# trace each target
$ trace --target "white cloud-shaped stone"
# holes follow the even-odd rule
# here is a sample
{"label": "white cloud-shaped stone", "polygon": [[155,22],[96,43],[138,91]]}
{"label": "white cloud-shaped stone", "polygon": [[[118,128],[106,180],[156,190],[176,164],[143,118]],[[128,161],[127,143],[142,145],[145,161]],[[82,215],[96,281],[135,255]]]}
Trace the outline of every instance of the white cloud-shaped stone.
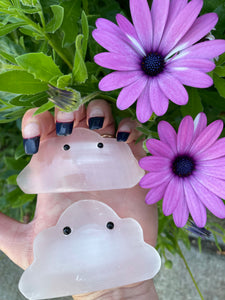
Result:
{"label": "white cloud-shaped stone", "polygon": [[19,283],[19,288],[23,295],[29,299],[42,299],[66,296],[85,293],[118,287],[146,280],[154,277],[160,269],[161,261],[158,252],[151,246],[144,242],[142,229],[138,222],[130,218],[121,219],[110,207],[103,203],[95,200],[81,200],[68,207],[60,218],[56,226],[46,229],[37,236],[34,243],[34,260],[32,264],[23,274]]}
{"label": "white cloud-shaped stone", "polygon": [[[138,163],[129,147],[126,143],[117,142],[115,138],[104,138],[94,131],[82,128],[75,128],[70,136],[53,137],[41,143],[38,153],[33,156],[30,162],[17,177],[17,183],[24,192],[29,194],[70,192],[83,191],[109,190],[114,189],[129,188],[135,186],[144,175],[144,171],[139,167]],[[64,149],[64,145],[70,145],[68,146]]]}

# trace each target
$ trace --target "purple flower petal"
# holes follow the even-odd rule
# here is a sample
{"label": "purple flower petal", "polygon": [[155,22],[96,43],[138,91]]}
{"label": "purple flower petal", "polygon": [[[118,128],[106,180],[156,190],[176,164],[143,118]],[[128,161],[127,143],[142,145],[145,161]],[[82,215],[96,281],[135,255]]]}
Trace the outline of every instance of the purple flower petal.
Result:
{"label": "purple flower petal", "polygon": [[207,35],[216,24],[218,20],[218,17],[216,13],[208,13],[196,19],[192,26],[182,39],[179,42],[175,47],[166,57],[170,57],[175,53],[189,47],[197,42]]}
{"label": "purple flower petal", "polygon": [[149,79],[144,76],[142,76],[142,77],[133,83],[126,87],[122,89],[117,99],[117,107],[121,110],[127,109],[129,107],[135,102],[140,95],[141,93],[144,89],[147,83],[148,80]]}
{"label": "purple flower petal", "polygon": [[203,72],[208,72],[212,71],[215,67],[215,65],[212,61],[204,59],[186,58],[181,58],[173,61],[174,60],[170,61],[167,65],[167,68],[173,72],[173,70],[183,70],[186,68],[191,68],[196,69]]}
{"label": "purple flower petal", "polygon": [[146,141],[146,145],[150,153],[153,155],[166,157],[172,159],[174,156],[174,154],[170,146],[163,142],[155,139],[150,139]]}
{"label": "purple flower petal", "polygon": [[134,25],[138,36],[144,48],[147,52],[150,52],[152,44],[152,34],[153,36],[152,27],[152,20],[150,11],[147,0],[130,0],[130,10],[133,22]]}
{"label": "purple flower petal", "polygon": [[157,50],[158,47],[161,40],[164,29],[166,23],[169,10],[170,0],[153,0],[151,11],[153,26],[153,41],[152,50],[153,52]]}
{"label": "purple flower petal", "polygon": [[165,95],[167,97],[173,102],[179,105],[183,105],[187,104],[188,100],[188,94],[186,90],[183,86],[179,80],[172,76],[168,73],[164,72],[157,77],[159,85],[161,89]]}
{"label": "purple flower petal", "polygon": [[173,213],[173,218],[175,223],[177,227],[183,227],[187,223],[189,215],[189,211],[187,205],[184,194],[184,192],[183,192],[178,203],[176,208]]}
{"label": "purple flower petal", "polygon": [[160,121],[158,125],[158,134],[161,141],[169,145],[170,147],[173,151],[175,153],[177,152],[177,148],[176,144],[177,140],[176,132],[174,129],[168,122],[164,121]]}
{"label": "purple flower petal", "polygon": [[131,46],[130,46],[116,35],[103,31],[97,29],[92,32],[92,34],[93,38],[103,47],[107,50],[112,52],[129,56],[131,53],[135,58],[137,54],[136,53]]}
{"label": "purple flower petal", "polygon": [[146,86],[139,97],[137,101],[136,110],[137,120],[138,118],[139,122],[143,123],[149,120],[153,112],[152,109],[150,102],[149,93],[149,80],[148,82],[146,85]]}
{"label": "purple flower petal", "polygon": [[140,70],[140,62],[138,61],[138,57],[135,57],[135,55],[124,56],[119,54],[106,52],[104,52],[96,55],[94,58],[95,63],[96,63],[101,66],[107,68],[114,70],[123,71],[127,71]]}
{"label": "purple flower petal", "polygon": [[207,189],[211,191],[211,192],[215,194],[219,197],[225,199],[225,181],[208,175],[203,174],[202,172],[198,172],[196,171],[194,175],[195,179],[200,183]]}
{"label": "purple flower petal", "polygon": [[159,51],[162,55],[166,55],[179,41],[187,32],[190,28],[194,22],[198,15],[201,10],[203,4],[203,0],[193,0],[187,4],[178,14],[175,18],[173,22],[170,26],[171,27],[166,26],[166,29],[163,35],[161,43],[159,47]]}
{"label": "purple flower petal", "polygon": [[164,215],[168,216],[169,215],[173,213],[173,212],[176,208],[179,201],[182,196],[183,192],[183,187],[182,180],[179,180],[181,179],[175,176],[174,176],[169,183],[165,192],[163,199],[163,203],[162,207]]}
{"label": "purple flower petal", "polygon": [[150,96],[151,106],[153,111],[157,116],[161,116],[165,114],[167,110],[169,105],[169,101],[168,99],[161,90],[159,86],[158,82],[156,78],[152,78],[150,85]]}
{"label": "purple flower petal", "polygon": [[225,156],[225,138],[221,138],[221,139],[217,141],[210,147],[204,151],[199,154],[201,155],[196,155],[198,159],[203,160],[208,160],[218,158],[224,156]]}
{"label": "purple flower petal", "polygon": [[148,192],[146,196],[145,201],[148,204],[153,204],[159,201],[163,198],[164,193],[168,184],[167,180],[166,182],[163,183],[158,186],[157,186],[153,188]]}
{"label": "purple flower petal", "polygon": [[96,21],[96,27],[100,30],[105,31],[107,32],[115,35],[119,37],[118,38],[127,40],[126,39],[124,35],[119,28],[119,27],[112,22],[106,19],[102,18],[98,18]]}
{"label": "purple flower petal", "polygon": [[191,116],[188,116],[184,117],[179,126],[177,137],[177,151],[182,154],[190,147],[193,136],[194,128],[194,124],[193,120]]}
{"label": "purple flower petal", "polygon": [[[206,175],[211,175],[209,176],[215,177],[220,179],[225,180],[225,165],[218,164],[214,166],[211,166],[207,165],[207,162],[209,161],[205,161],[206,164],[204,165],[203,163],[199,164],[198,165],[198,170]],[[222,162],[224,163],[224,161]]]}
{"label": "purple flower petal", "polygon": [[131,84],[137,80],[142,77],[143,72],[141,71],[115,71],[105,76],[99,83],[99,89],[103,91],[110,91],[127,86]]}
{"label": "purple flower petal", "polygon": [[116,19],[119,26],[122,31],[126,36],[129,41],[129,45],[130,43],[132,46],[140,55],[145,56],[146,54],[140,41],[137,35],[136,31],[134,27],[125,17],[120,14],[117,14]]}
{"label": "purple flower petal", "polygon": [[140,167],[144,169],[145,170],[154,172],[167,171],[165,170],[170,171],[169,169],[170,167],[170,163],[171,163],[169,159],[164,157],[154,156],[148,156],[141,159],[140,159],[139,163]]}
{"label": "purple flower petal", "polygon": [[201,184],[193,177],[192,176],[191,183],[191,184],[193,188],[198,195],[202,202],[216,217],[221,218],[225,218],[225,206],[222,200],[211,192]]}
{"label": "purple flower petal", "polygon": [[170,27],[174,20],[182,9],[187,5],[188,0],[171,0],[170,3],[169,11],[167,20],[166,27]]}
{"label": "purple flower petal", "polygon": [[140,180],[139,185],[143,188],[153,188],[164,183],[166,183],[165,184],[169,182],[172,175],[167,172],[155,172],[153,173],[149,173],[147,174]]}
{"label": "purple flower petal", "polygon": [[202,112],[200,112],[196,117],[194,120],[194,127],[193,142],[197,139],[200,133],[206,128],[207,124],[207,120],[206,115]]}
{"label": "purple flower petal", "polygon": [[190,153],[194,154],[197,153],[203,152],[204,150],[208,148],[213,144],[220,135],[223,129],[223,122],[220,120],[216,120],[218,121],[215,121],[206,127],[200,134],[196,140],[193,144],[190,149]]}
{"label": "purple flower petal", "polygon": [[207,218],[206,209],[204,205],[202,203],[197,195],[197,194],[193,189],[190,183],[189,184],[189,179],[184,181],[184,192],[188,207],[193,219],[195,223],[198,227],[204,227],[206,223]]}
{"label": "purple flower petal", "polygon": [[208,75],[200,71],[194,69],[188,68],[174,68],[170,70],[175,77],[183,84],[189,86],[200,88],[206,88],[211,86],[212,84],[213,86],[213,79]]}
{"label": "purple flower petal", "polygon": [[207,41],[199,43],[196,44],[180,52],[180,54],[178,54],[174,60],[182,57],[189,58],[193,58],[212,59],[220,55],[225,52],[225,40],[210,40],[212,41]]}

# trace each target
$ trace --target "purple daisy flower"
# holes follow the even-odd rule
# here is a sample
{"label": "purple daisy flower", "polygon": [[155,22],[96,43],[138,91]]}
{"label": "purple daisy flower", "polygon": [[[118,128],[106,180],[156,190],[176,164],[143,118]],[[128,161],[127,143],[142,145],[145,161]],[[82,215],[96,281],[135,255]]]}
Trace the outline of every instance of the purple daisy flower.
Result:
{"label": "purple daisy flower", "polygon": [[162,211],[166,216],[173,214],[175,224],[179,227],[183,227],[187,221],[190,213],[197,227],[205,227],[207,217],[206,208],[219,218],[225,218],[225,206],[221,198],[225,199],[225,138],[218,139],[223,129],[223,123],[220,119],[207,126],[207,119],[205,113],[199,113],[194,121],[190,116],[184,117],[180,124],[177,135],[172,125],[165,121],[161,121],[158,125],[158,132],[160,140],[152,139],[147,140],[146,145],[152,156],[148,156],[141,159],[139,163],[142,168],[150,172],[143,177],[140,182],[141,187],[150,189],[146,197],[146,204],[154,204],[163,198]]}
{"label": "purple daisy flower", "polygon": [[94,59],[97,64],[116,71],[104,77],[99,84],[99,90],[109,91],[123,87],[117,99],[117,107],[122,110],[127,109],[137,100],[137,105],[136,109],[137,117],[140,122],[146,122],[153,112],[160,117],[168,110],[169,99],[180,106],[188,103],[188,94],[183,85],[201,88],[206,88],[213,84],[212,78],[205,73],[213,70],[215,66],[212,59],[225,51],[225,40],[208,41],[196,43],[201,39],[216,25],[218,18],[214,12],[198,17],[203,4],[203,0],[163,0],[153,0],[151,11],[146,0],[130,0],[130,10],[134,26],[123,16],[118,14],[116,18],[118,26],[108,20],[101,18],[96,21],[97,29],[93,31],[93,36],[96,41],[109,52],[97,54]]}

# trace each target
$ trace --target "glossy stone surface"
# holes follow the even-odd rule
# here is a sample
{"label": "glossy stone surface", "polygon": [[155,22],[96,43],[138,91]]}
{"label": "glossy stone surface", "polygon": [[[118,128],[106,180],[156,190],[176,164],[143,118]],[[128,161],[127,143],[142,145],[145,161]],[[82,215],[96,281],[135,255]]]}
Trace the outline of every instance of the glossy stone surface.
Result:
{"label": "glossy stone surface", "polygon": [[[144,242],[142,229],[138,222],[130,218],[121,219],[110,207],[103,203],[95,200],[81,200],[71,205],[61,216],[56,226],[47,229],[38,234],[34,242],[34,260],[32,264],[23,274],[19,283],[19,288],[23,295],[30,300],[51,298],[85,293],[117,287],[126,285],[149,279],[155,276],[160,269],[161,261],[158,252],[151,246]],[[64,234],[64,227],[72,228],[70,234]],[[106,225],[110,222],[114,223],[114,227],[109,229]]]}
{"label": "glossy stone surface", "polygon": [[[104,138],[94,131],[82,128],[75,128],[71,136],[66,136],[54,137],[42,142],[40,145],[38,153],[33,156],[30,162],[18,176],[17,179],[18,184],[25,193],[54,193],[84,191],[105,190],[129,188],[137,184],[144,175],[144,171],[139,167],[138,163],[128,145],[124,143],[119,143],[113,138]],[[99,143],[103,143],[103,147],[98,147]]]}

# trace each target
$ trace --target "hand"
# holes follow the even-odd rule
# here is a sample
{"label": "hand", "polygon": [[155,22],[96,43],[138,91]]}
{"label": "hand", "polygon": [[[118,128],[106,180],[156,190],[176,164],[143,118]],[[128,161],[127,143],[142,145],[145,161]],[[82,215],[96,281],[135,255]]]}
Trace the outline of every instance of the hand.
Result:
{"label": "hand", "polygon": [[[34,219],[28,224],[22,224],[0,213],[0,245],[1,249],[11,260],[25,270],[33,262],[33,242],[38,233],[49,227],[55,226],[62,212],[73,203],[79,200],[86,199],[95,199],[103,202],[110,206],[121,218],[131,217],[137,220],[143,229],[145,241],[155,247],[157,232],[157,208],[154,206],[147,206],[144,202],[146,191],[138,186],[128,189],[90,192],[84,192],[53,194],[39,194],[38,197]],[[22,133],[24,138],[27,139],[40,135],[42,141],[51,137],[56,136],[56,128],[55,121],[59,122],[70,122],[74,121],[74,127],[81,127],[88,128],[88,124],[92,127],[101,127],[101,124],[97,123],[93,124],[93,118],[98,117],[104,118],[102,128],[96,129],[99,134],[115,134],[115,129],[114,122],[109,104],[102,100],[95,100],[88,105],[87,110],[82,105],[78,111],[73,113],[61,113],[56,107],[55,114],[55,119],[48,111],[33,117],[34,109],[27,111],[22,122]],[[97,292],[86,295],[74,296],[74,299],[138,299],[158,299],[151,280],[125,287],[106,291]],[[138,160],[145,155],[144,151],[142,147],[142,143],[135,144],[135,140],[138,138],[139,134],[135,128],[137,124],[129,119],[123,119],[119,125],[117,132],[117,137],[119,132],[130,132],[127,142]]]}

